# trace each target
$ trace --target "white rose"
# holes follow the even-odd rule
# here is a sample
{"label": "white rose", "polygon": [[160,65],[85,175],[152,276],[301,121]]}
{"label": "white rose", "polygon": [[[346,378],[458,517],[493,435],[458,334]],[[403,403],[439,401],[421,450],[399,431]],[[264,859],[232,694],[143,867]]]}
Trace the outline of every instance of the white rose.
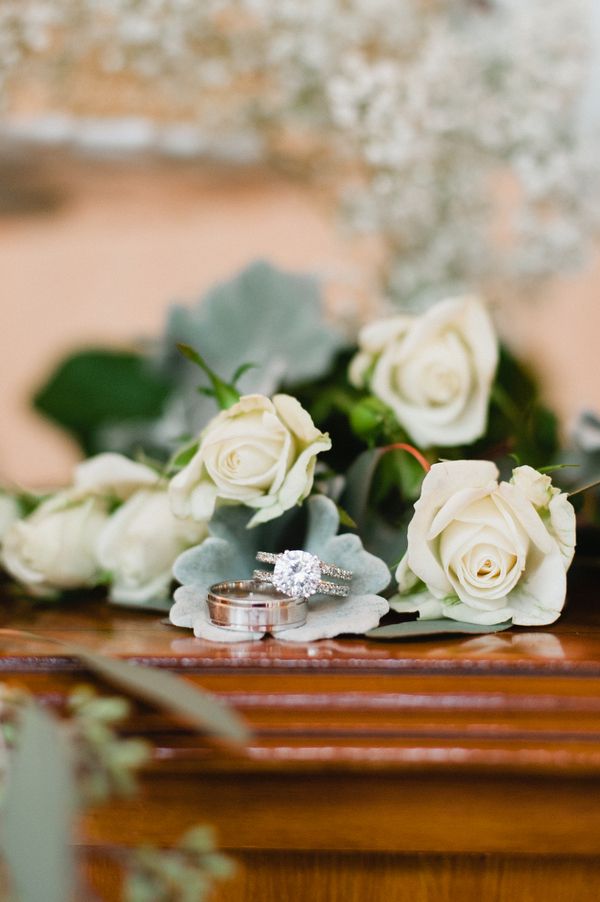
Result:
{"label": "white rose", "polygon": [[0,492],[0,542],[2,542],[4,535],[12,524],[20,518],[21,514],[21,509],[19,504],[13,496],[7,493]]}
{"label": "white rose", "polygon": [[94,585],[99,571],[95,553],[95,548],[98,537],[107,520],[107,506],[105,501],[98,497],[83,498],[71,490],[66,490],[45,501],[29,516],[14,523],[5,534],[2,549],[2,563],[9,574],[26,586],[33,595],[50,595],[60,590]]}
{"label": "white rose", "polygon": [[361,388],[367,382],[373,394],[390,407],[398,421],[415,443],[421,446],[454,446],[473,442],[485,432],[490,391],[498,360],[498,343],[490,318],[483,304],[475,296],[443,300],[419,316],[402,315],[368,324],[359,335],[359,352],[351,363],[349,373],[350,381]]}
{"label": "white rose", "polygon": [[117,602],[131,604],[165,600],[169,595],[169,589],[172,579],[172,566],[179,554],[190,546],[201,542],[207,534],[207,525],[176,518],[172,513],[167,488],[140,489],[110,516],[97,541],[97,555],[100,566],[110,574],[110,597]]}
{"label": "white rose", "polygon": [[423,618],[445,617],[470,623],[491,624],[512,620],[517,625],[539,625],[553,623],[562,611],[566,594],[566,572],[572,560],[575,544],[575,512],[566,495],[553,491],[546,505],[537,509],[531,501],[529,489],[534,486],[537,499],[539,485],[530,472],[516,474],[516,483],[498,482],[498,471],[493,463],[484,461],[456,461],[435,464],[424,479],[420,498],[408,528],[408,549],[396,573],[400,592],[391,605],[397,612],[418,611]]}
{"label": "white rose", "polygon": [[125,500],[136,490],[143,487],[154,487],[160,480],[160,475],[150,467],[133,461],[121,454],[106,452],[91,457],[76,466],[74,471],[73,488],[83,496],[94,493],[111,495],[120,500]]}
{"label": "white rose", "polygon": [[257,394],[242,397],[235,405],[217,415],[201,434],[198,451],[187,466],[170,481],[170,493],[172,508],[176,516],[208,521],[211,517],[218,499],[236,502],[258,510],[250,522],[250,526],[273,519],[303,500],[310,492],[313,483],[316,455],[331,448],[329,436],[316,429],[311,418],[295,398],[282,394],[269,398]]}

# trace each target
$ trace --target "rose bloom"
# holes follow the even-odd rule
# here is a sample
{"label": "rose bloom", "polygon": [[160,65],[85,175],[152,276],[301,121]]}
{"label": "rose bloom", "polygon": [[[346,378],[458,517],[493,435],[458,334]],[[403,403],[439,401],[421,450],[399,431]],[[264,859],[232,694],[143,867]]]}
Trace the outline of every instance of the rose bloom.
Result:
{"label": "rose bloom", "polygon": [[146,465],[133,461],[121,454],[110,452],[104,452],[91,457],[82,462],[75,467],[73,481],[73,487],[82,495],[102,493],[111,496],[115,499],[125,500],[134,492],[143,487],[155,487],[160,479],[160,475],[154,470]]}
{"label": "rose bloom", "polygon": [[295,398],[280,393],[271,400],[261,394],[243,396],[235,405],[217,415],[201,434],[199,448],[189,464],[170,481],[171,507],[176,516],[207,522],[211,519],[217,500],[236,502],[257,510],[248,526],[274,519],[306,498],[312,487],[317,454],[332,447],[329,436],[316,429],[311,418]]}
{"label": "rose bloom", "polygon": [[358,387],[368,386],[374,395],[390,407],[399,422],[415,443],[423,447],[469,445],[485,432],[490,391],[498,360],[498,344],[490,318],[483,304],[476,297],[460,297],[440,301],[421,315],[401,315],[371,323],[362,329],[359,335],[359,352],[350,364],[349,380]]}
{"label": "rose bloom", "polygon": [[107,520],[107,504],[104,498],[92,496],[82,497],[70,489],[56,494],[39,505],[34,512],[27,517],[14,523],[5,534],[2,547],[2,563],[7,572],[36,596],[53,595],[62,590],[91,586],[96,582],[99,572],[95,551],[96,542]]}
{"label": "rose bloom", "polygon": [[463,460],[435,464],[424,479],[420,498],[408,528],[408,548],[396,572],[400,593],[390,604],[398,612],[418,612],[423,619],[445,617],[470,623],[495,624],[510,620],[517,625],[543,625],[556,621],[563,607],[566,595],[566,574],[573,557],[575,545],[575,512],[567,497],[551,484],[550,478],[528,467],[517,467],[510,482],[498,482],[498,470],[492,462]]}
{"label": "rose bloom", "polygon": [[116,602],[128,604],[142,604],[153,601],[161,602],[168,598],[172,577],[172,567],[179,554],[192,545],[200,543],[207,534],[207,525],[175,518],[171,510],[167,489],[158,487],[154,489],[143,489],[136,492],[110,516],[99,536],[96,548],[99,564],[110,576],[110,598]]}

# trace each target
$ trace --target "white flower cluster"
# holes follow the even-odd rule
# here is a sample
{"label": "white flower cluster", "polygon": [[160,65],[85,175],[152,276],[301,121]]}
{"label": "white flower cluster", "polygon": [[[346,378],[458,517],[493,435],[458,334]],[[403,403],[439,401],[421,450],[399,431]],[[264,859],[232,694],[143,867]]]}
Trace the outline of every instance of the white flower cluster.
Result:
{"label": "white flower cluster", "polygon": [[212,419],[201,435],[191,460],[170,482],[153,469],[115,453],[100,453],[76,466],[72,485],[47,497],[27,516],[21,517],[17,499],[0,491],[0,565],[33,595],[50,597],[65,589],[77,589],[107,582],[112,601],[132,605],[163,604],[169,596],[173,563],[184,549],[202,543],[208,534],[208,525],[217,503],[241,504],[256,511],[249,527],[276,518],[305,499],[312,489],[317,455],[331,447],[329,436],[316,429],[311,418],[294,397],[280,394],[272,399],[259,395],[245,395],[235,404]]}
{"label": "white flower cluster", "polygon": [[[352,188],[344,187],[352,222],[357,228],[380,233],[389,249],[387,283],[394,295],[412,299],[469,284],[539,278],[579,260],[593,221],[592,162],[578,119],[589,60],[590,0],[324,0],[48,0],[16,0],[0,7],[0,81],[35,52],[58,71],[88,55],[108,71],[130,73],[151,81],[174,115],[191,116],[210,132],[239,133],[242,128],[262,134],[266,144],[300,134],[326,146],[336,168],[353,173]],[[493,198],[507,184],[509,197],[501,206],[511,214],[498,223]],[[306,144],[286,141],[286,147]]]}

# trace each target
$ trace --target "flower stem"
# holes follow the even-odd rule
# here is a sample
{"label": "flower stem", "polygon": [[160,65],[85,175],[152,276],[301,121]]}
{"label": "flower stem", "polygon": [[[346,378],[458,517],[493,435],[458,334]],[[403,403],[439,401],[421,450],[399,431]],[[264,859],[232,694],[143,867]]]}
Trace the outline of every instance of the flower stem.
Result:
{"label": "flower stem", "polygon": [[426,473],[430,471],[431,465],[420,451],[408,443],[398,442],[382,447],[381,452],[384,454],[390,451],[397,450],[402,450],[408,453],[416,459]]}

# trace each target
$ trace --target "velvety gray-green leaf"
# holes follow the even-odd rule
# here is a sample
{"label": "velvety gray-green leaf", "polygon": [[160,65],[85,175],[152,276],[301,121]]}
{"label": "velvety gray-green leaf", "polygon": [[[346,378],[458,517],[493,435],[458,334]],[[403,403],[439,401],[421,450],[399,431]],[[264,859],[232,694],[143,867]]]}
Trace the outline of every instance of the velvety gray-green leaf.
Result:
{"label": "velvety gray-green leaf", "polygon": [[353,595],[363,595],[378,594],[388,586],[391,576],[388,566],[378,557],[365,550],[360,537],[353,533],[336,534],[339,524],[339,515],[335,502],[323,495],[314,495],[306,501],[309,517],[308,529],[303,548],[327,562],[352,571],[351,591]]}
{"label": "velvety gray-green leaf", "polygon": [[319,286],[313,277],[284,272],[260,260],[250,265],[232,279],[214,286],[195,306],[174,306],[169,313],[165,335],[161,343],[162,371],[177,384],[177,414],[181,419],[179,426],[180,434],[197,432],[215,413],[215,402],[196,393],[197,377],[174,351],[176,343],[183,341],[199,349],[209,366],[227,380],[232,379],[243,363],[250,362],[256,365],[239,376],[240,393],[258,392],[269,395],[279,388],[316,379],[326,372],[344,342],[340,334],[324,321]]}
{"label": "velvety gray-green leaf", "polygon": [[71,842],[71,835],[76,808],[76,797],[72,767],[71,749],[64,732],[55,718],[46,712],[29,704],[23,712],[18,745],[11,757],[10,776],[3,806],[2,849],[11,876],[16,898],[21,902],[61,902],[73,898],[75,871]]}
{"label": "velvety gray-green leaf", "polygon": [[459,634],[465,635],[494,633],[509,629],[512,625],[511,621],[498,624],[486,625],[467,623],[444,618],[434,620],[416,620],[399,623],[390,624],[378,627],[365,633],[370,638],[384,640],[399,638],[407,639],[424,636]]}

